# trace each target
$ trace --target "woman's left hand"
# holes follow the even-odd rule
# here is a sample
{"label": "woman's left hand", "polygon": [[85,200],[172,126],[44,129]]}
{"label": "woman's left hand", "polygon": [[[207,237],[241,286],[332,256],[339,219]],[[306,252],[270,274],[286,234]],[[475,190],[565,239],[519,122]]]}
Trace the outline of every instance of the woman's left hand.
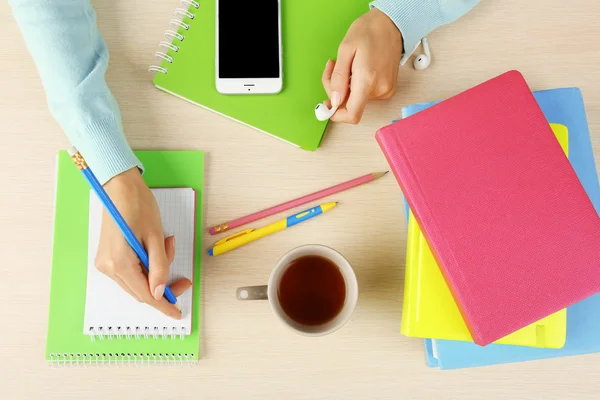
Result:
{"label": "woman's left hand", "polygon": [[392,20],[380,10],[373,8],[354,22],[349,29],[338,50],[337,61],[329,60],[323,73],[322,80],[329,99],[326,103],[328,107],[338,105],[336,113],[331,117],[332,121],[356,124],[361,120],[367,101],[373,99],[386,99],[391,97],[395,92],[400,60],[402,55],[403,46],[401,33]]}

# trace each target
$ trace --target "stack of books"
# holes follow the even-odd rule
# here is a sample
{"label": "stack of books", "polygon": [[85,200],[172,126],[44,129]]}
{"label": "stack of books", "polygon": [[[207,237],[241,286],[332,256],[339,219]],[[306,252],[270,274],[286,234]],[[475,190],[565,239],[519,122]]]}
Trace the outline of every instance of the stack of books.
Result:
{"label": "stack of books", "polygon": [[424,340],[427,365],[433,368],[456,369],[600,352],[600,189],[582,95],[577,87],[531,92],[520,73],[511,71],[444,101],[406,106],[401,119],[377,132],[378,141],[403,191],[408,229],[405,284],[401,330],[402,334]]}

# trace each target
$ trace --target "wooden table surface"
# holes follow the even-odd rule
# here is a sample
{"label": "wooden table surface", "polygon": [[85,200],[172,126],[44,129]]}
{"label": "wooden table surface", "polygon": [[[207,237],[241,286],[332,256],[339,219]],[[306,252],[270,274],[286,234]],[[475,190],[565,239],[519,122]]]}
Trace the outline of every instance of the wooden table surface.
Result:
{"label": "wooden table surface", "polygon": [[[475,399],[486,398],[535,399],[598,398],[600,354],[453,371],[427,369],[422,340],[400,335],[406,231],[400,191],[392,176],[337,196],[341,207],[314,225],[299,226],[222,258],[203,260],[201,362],[191,368],[49,368],[44,359],[49,293],[55,162],[56,152],[68,146],[67,139],[48,111],[38,75],[6,2],[0,4],[0,94],[0,185],[0,380],[3,399],[47,398],[244,399],[411,399],[430,398]],[[445,98],[510,69],[520,69],[533,89],[575,86],[582,88],[596,159],[600,161],[600,3],[590,0],[484,0],[466,17],[429,35],[434,60],[427,71],[416,71],[409,65],[401,70],[397,93],[392,100],[370,103],[360,126],[330,125],[321,149],[311,154],[154,89],[147,70],[177,1],[107,0],[95,2],[99,24],[112,55],[107,80],[121,106],[129,143],[136,149],[190,149],[206,151],[205,221],[207,226],[371,171],[386,170],[387,164],[373,137],[377,128],[400,116],[402,105]],[[275,319],[266,302],[237,302],[234,291],[238,286],[265,284],[272,266],[285,251],[307,242],[333,246],[349,258],[359,279],[360,298],[353,319],[341,330],[323,339],[306,338],[292,333]],[[204,234],[204,247],[213,241]]]}

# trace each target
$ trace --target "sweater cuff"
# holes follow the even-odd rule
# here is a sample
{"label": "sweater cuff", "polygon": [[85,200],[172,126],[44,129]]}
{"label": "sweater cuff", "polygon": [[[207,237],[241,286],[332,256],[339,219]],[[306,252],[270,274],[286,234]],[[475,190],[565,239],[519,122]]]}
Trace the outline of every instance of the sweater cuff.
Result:
{"label": "sweater cuff", "polygon": [[79,140],[80,143],[73,143],[77,148],[85,159],[99,182],[103,185],[112,178],[117,175],[132,168],[137,167],[143,172],[143,167],[141,163],[134,154],[122,132],[120,125],[113,117],[108,117],[94,122],[88,125],[85,129],[83,136],[86,140]]}
{"label": "sweater cuff", "polygon": [[438,0],[376,0],[370,3],[371,8],[375,7],[387,15],[395,24],[401,32],[403,40],[403,53],[411,54],[419,44],[421,40],[434,30],[443,24],[444,20],[440,8]]}

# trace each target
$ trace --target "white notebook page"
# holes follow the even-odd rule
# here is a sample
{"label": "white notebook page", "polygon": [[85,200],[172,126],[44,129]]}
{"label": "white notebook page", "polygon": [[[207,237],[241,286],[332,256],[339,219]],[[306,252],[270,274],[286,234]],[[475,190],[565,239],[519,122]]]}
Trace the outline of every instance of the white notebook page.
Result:
{"label": "white notebook page", "polygon": [[[167,316],[150,306],[134,299],[115,282],[95,268],[94,263],[98,247],[103,207],[94,192],[90,192],[89,232],[88,247],[88,267],[84,323],[83,332],[93,337],[125,338],[129,336],[156,338],[165,336],[176,337],[190,334],[192,317],[192,287],[177,299],[182,311],[182,320],[176,320]],[[175,257],[170,269],[169,283],[180,278],[187,278],[193,282],[195,222],[195,191],[189,188],[151,189],[159,206],[165,237],[175,235]]]}

